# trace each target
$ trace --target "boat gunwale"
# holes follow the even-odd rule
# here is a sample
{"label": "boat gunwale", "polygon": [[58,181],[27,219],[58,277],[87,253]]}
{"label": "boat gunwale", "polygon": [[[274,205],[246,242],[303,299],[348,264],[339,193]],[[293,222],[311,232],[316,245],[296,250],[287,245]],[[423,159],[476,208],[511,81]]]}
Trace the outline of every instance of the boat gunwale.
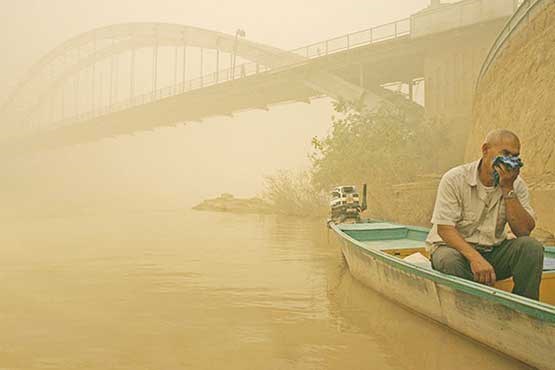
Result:
{"label": "boat gunwale", "polygon": [[[372,256],[395,268],[402,270],[447,286],[460,291],[497,302],[507,307],[544,321],[555,323],[555,306],[520,296],[492,287],[467,280],[454,276],[442,273],[438,271],[418,266],[405,261],[397,257],[392,256],[378,249],[370,249],[363,246],[361,242],[342,231],[338,225],[330,223],[330,227],[340,236],[345,239],[368,255]],[[427,229],[419,227],[415,227],[391,223],[389,224],[402,226],[408,229],[418,230],[422,231]]]}

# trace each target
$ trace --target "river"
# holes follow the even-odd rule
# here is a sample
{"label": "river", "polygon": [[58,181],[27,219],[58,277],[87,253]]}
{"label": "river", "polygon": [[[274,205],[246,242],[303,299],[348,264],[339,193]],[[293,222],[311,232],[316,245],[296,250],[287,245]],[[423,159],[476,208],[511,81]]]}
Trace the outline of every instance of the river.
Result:
{"label": "river", "polygon": [[123,369],[127,370],[216,369],[376,369],[384,370],[415,369],[439,370],[450,369],[523,369],[527,367],[392,303],[371,291],[352,278],[339,251],[330,244],[324,222],[272,216],[219,214],[181,209],[78,212],[73,214],[2,220],[0,274],[0,369]]}

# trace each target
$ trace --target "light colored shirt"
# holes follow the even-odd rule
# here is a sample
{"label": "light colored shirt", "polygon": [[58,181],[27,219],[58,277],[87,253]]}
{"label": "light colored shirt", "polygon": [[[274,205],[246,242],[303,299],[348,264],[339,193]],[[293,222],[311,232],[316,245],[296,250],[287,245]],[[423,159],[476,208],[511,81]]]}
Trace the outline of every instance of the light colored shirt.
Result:
{"label": "light colored shirt", "polygon": [[[454,226],[464,239],[474,247],[480,250],[488,250],[500,244],[507,238],[506,227],[507,221],[505,203],[502,199],[502,193],[499,187],[489,188],[483,185],[478,177],[480,160],[456,167],[444,174],[439,185],[433,215],[431,221],[433,225],[426,241],[431,248],[431,253],[437,245],[445,244],[437,232],[437,225],[447,225]],[[523,179],[519,176],[515,181],[513,187],[515,193],[523,208],[535,219],[535,213],[530,204],[529,194],[527,186]]]}

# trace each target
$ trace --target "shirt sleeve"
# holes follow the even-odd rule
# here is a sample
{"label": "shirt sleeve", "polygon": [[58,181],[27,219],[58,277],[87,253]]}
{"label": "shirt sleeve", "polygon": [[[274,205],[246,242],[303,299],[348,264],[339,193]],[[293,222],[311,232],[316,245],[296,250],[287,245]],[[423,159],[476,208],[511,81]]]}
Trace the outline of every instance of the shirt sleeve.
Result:
{"label": "shirt sleeve", "polygon": [[519,201],[523,207],[530,215],[536,221],[536,215],[534,210],[531,206],[530,202],[530,198],[527,184],[525,183],[523,179],[519,176],[518,180],[515,184],[514,189]]}
{"label": "shirt sleeve", "polygon": [[455,226],[458,221],[459,221],[462,209],[459,201],[460,197],[456,184],[456,179],[447,172],[442,178],[439,185],[432,217],[431,222],[437,225],[446,225]]}

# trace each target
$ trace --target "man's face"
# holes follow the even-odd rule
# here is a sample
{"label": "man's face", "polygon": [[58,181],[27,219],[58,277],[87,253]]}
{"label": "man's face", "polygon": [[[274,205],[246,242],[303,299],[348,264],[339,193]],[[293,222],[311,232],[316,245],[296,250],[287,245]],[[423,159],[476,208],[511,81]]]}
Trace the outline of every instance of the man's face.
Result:
{"label": "man's face", "polygon": [[501,142],[493,144],[485,144],[483,149],[484,163],[490,165],[493,171],[493,162],[497,156],[507,156],[518,157],[520,154],[520,144],[515,140],[502,140]]}

